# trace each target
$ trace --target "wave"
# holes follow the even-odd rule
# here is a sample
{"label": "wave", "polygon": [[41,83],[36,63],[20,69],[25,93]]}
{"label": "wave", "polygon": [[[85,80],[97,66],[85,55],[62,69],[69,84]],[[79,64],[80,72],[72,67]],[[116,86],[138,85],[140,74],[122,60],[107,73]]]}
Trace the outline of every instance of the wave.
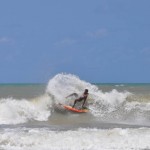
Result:
{"label": "wave", "polygon": [[19,100],[11,98],[3,99],[0,100],[0,124],[13,124],[24,123],[33,120],[42,121],[46,121],[50,115],[51,111],[50,113],[49,108],[51,105],[48,97],[40,97],[30,101],[25,99]]}
{"label": "wave", "polygon": [[150,103],[146,101],[142,102],[132,100],[133,94],[127,91],[123,91],[121,92],[114,89],[108,92],[104,92],[97,86],[87,82],[74,75],[70,74],[58,74],[49,80],[47,87],[45,91],[45,94],[39,97],[31,99],[22,99],[6,98],[0,99],[0,124],[15,124],[24,123],[32,121],[49,121],[52,115],[58,113],[55,110],[54,104],[62,103],[63,104],[68,104],[72,105],[74,101],[74,97],[70,98],[66,98],[69,94],[74,93],[82,94],[85,88],[89,90],[89,95],[87,104],[90,110],[89,114],[95,118],[101,121],[120,122],[124,122],[128,123],[135,122],[140,124],[149,123],[150,117],[149,115],[150,111]]}
{"label": "wave", "polygon": [[86,149],[95,150],[99,149],[100,150],[109,149],[113,150],[120,149],[148,149],[150,148],[149,139],[150,129],[148,128],[128,129],[124,129],[118,128],[102,130],[100,129],[87,129],[81,128],[77,130],[71,131],[73,130],[63,131],[52,131],[48,129],[44,128],[43,129],[39,128],[29,129],[31,128],[18,128],[14,129],[6,129],[3,131],[0,130],[0,138],[1,136],[0,145],[0,149],[11,149],[20,150],[20,149],[24,150],[28,149],[29,150],[35,150],[40,149],[44,150],[49,149],[58,149],[62,150],[67,149],[74,150],[78,149],[81,150]]}

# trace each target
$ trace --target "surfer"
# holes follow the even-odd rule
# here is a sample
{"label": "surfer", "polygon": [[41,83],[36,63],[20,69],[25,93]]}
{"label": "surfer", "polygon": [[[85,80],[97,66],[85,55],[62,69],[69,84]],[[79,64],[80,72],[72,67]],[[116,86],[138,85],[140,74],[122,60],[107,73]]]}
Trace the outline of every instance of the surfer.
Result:
{"label": "surfer", "polygon": [[77,99],[76,98],[72,107],[74,108],[74,107],[77,102],[81,102],[83,100],[82,108],[83,108],[89,93],[88,94],[88,89],[85,89],[85,90],[82,96]]}

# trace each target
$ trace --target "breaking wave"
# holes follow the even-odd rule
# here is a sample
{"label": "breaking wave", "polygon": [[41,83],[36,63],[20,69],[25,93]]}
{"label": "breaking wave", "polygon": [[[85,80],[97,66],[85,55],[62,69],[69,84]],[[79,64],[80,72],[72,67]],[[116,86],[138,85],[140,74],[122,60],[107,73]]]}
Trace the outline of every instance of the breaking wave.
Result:
{"label": "breaking wave", "polygon": [[31,99],[24,99],[4,98],[0,99],[0,124],[14,124],[25,123],[31,121],[48,121],[52,114],[58,112],[55,112],[53,105],[58,103],[67,104],[73,104],[75,98],[66,98],[69,94],[74,93],[82,94],[85,88],[89,90],[89,95],[87,104],[90,110],[90,114],[95,118],[99,120],[114,122],[112,121],[128,123],[135,122],[140,124],[149,123],[150,117],[149,115],[150,111],[150,105],[149,101],[147,102],[141,102],[132,100],[133,94],[127,91],[118,92],[115,88],[108,92],[104,92],[96,85],[87,82],[74,75],[70,74],[58,74],[49,80],[47,87],[45,91],[45,94],[39,97]]}

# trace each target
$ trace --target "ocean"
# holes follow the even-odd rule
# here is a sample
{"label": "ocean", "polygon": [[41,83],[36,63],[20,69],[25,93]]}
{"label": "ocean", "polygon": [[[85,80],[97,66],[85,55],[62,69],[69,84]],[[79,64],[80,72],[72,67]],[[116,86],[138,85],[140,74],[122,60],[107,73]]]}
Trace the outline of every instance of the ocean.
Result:
{"label": "ocean", "polygon": [[[0,149],[3,150],[146,150],[150,149],[150,84],[140,83],[89,83],[72,74],[58,74],[50,79],[48,83],[44,84],[0,84]],[[73,105],[75,97],[70,97],[66,98],[69,94],[74,93],[81,95],[84,91],[84,89],[89,89],[89,94],[86,105],[89,109],[89,113],[74,113],[66,110],[58,103],[70,105]],[[82,103],[78,103],[75,107],[79,107]]]}

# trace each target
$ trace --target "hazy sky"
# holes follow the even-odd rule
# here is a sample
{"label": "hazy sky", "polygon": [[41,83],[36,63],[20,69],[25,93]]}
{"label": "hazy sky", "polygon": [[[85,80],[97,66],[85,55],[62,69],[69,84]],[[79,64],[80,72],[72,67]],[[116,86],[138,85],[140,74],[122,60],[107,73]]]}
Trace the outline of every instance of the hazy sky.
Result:
{"label": "hazy sky", "polygon": [[62,72],[74,74],[78,76],[83,80],[91,82],[150,82],[150,4],[150,0],[23,0],[1,0],[0,3],[0,83],[21,82],[46,82],[55,75]]}

